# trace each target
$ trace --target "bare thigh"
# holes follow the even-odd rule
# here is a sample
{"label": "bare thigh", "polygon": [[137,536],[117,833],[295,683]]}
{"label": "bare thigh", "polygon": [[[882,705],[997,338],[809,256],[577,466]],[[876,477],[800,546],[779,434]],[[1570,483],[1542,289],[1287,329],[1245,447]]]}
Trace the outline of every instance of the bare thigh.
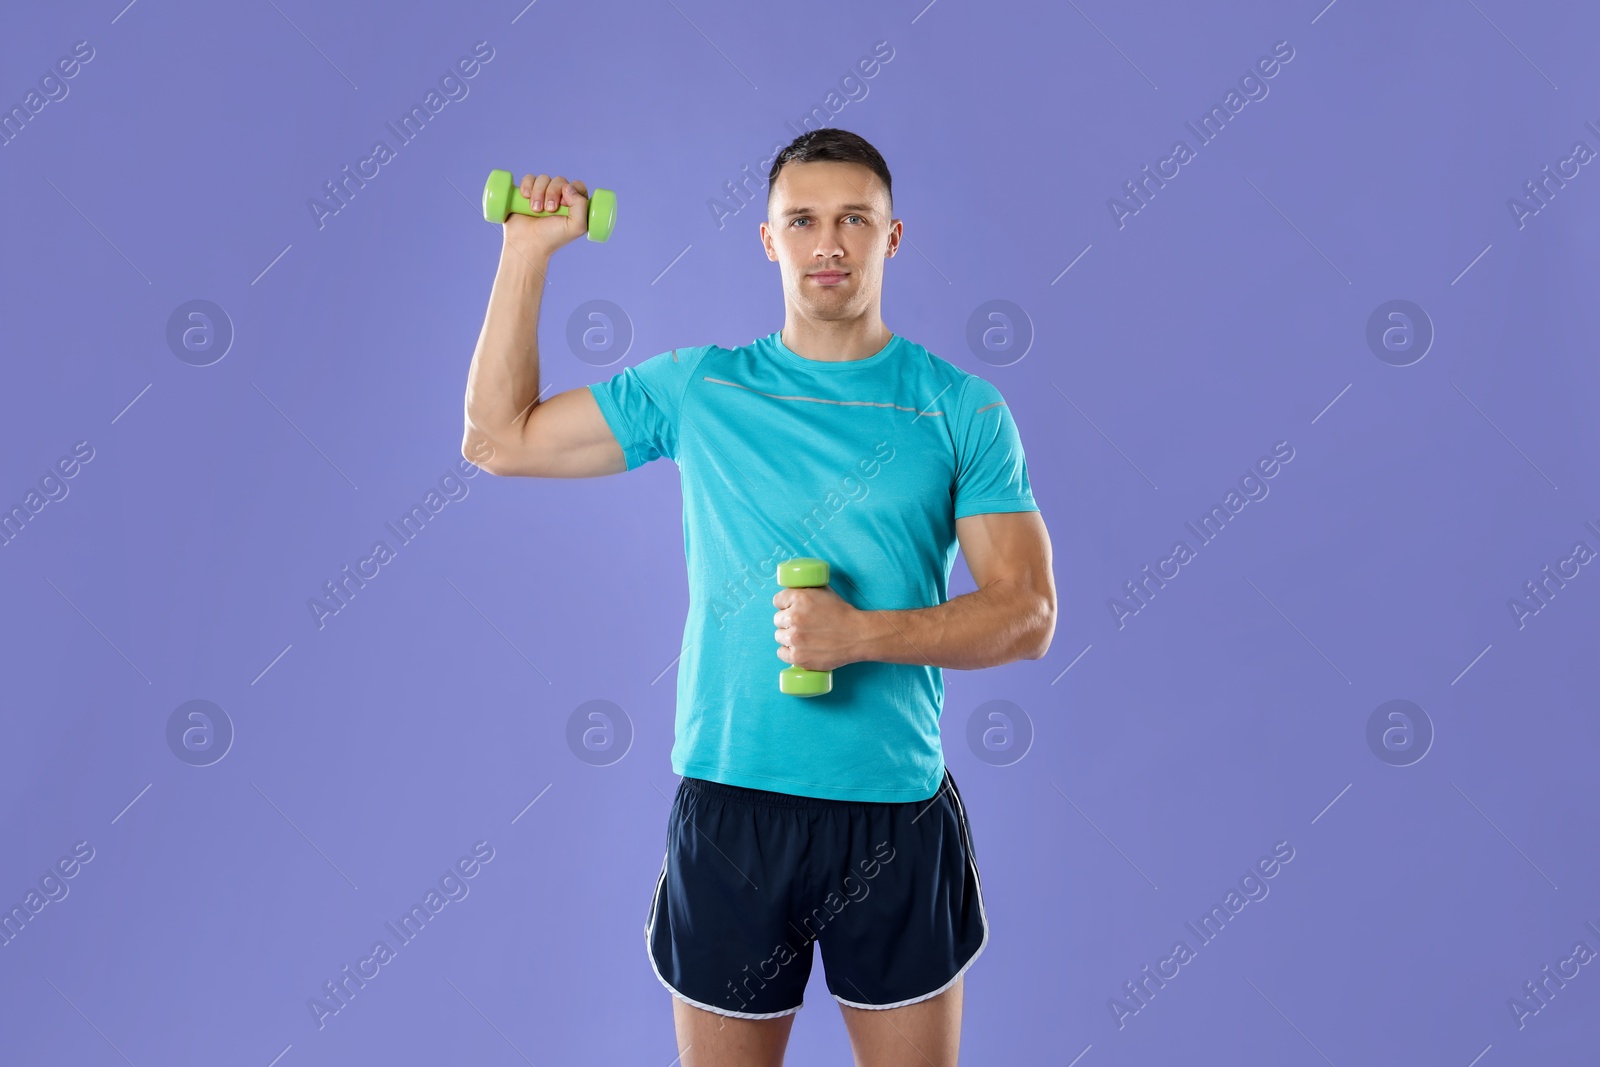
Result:
{"label": "bare thigh", "polygon": [[956,1067],[958,1060],[964,979],[963,974],[949,989],[935,997],[898,1008],[876,1010],[856,1008],[840,1004],[853,1049],[856,1067]]}
{"label": "bare thigh", "polygon": [[673,995],[673,1010],[681,1067],[782,1067],[785,1050],[796,1012],[770,1019],[748,1019],[726,1016],[695,1007]]}

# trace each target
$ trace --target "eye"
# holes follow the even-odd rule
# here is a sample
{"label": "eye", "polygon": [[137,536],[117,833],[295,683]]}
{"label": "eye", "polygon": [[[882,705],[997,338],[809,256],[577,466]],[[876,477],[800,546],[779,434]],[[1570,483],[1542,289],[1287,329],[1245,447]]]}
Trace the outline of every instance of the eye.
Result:
{"label": "eye", "polygon": [[866,220],[861,215],[851,215],[846,218],[851,218],[859,220],[865,222]]}

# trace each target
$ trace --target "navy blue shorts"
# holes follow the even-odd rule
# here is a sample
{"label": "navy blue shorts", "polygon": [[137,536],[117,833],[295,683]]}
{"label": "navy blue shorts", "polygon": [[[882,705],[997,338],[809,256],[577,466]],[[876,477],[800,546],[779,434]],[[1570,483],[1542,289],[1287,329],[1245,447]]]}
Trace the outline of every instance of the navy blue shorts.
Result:
{"label": "navy blue shorts", "polygon": [[814,942],[821,943],[827,989],[840,1002],[858,1008],[889,1009],[933,997],[952,986],[987,944],[987,925],[968,823],[959,793],[948,770],[936,794],[927,800],[897,803],[841,801],[744,788],[691,777],[682,778],[669,817],[666,851],[643,931],[656,976],[679,998],[706,1011],[743,1018],[771,1018],[798,1011],[810,975]]}

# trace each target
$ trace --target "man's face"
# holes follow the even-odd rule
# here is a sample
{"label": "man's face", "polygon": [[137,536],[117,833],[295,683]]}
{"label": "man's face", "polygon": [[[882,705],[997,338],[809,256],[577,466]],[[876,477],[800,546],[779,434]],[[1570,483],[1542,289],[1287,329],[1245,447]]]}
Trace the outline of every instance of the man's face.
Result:
{"label": "man's face", "polygon": [[881,292],[884,260],[896,252],[901,234],[901,222],[889,218],[888,192],[877,174],[864,164],[822,161],[784,165],[771,192],[768,220],[760,224],[761,237],[769,258],[780,264],[786,301],[811,317],[828,320],[853,318],[868,313]]}

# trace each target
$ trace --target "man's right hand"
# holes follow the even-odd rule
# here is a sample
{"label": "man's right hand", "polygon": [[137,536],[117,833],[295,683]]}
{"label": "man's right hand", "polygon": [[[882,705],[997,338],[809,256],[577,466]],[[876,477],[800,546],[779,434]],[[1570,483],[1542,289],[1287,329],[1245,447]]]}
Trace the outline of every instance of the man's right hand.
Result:
{"label": "man's right hand", "polygon": [[562,206],[568,207],[568,216],[533,217],[513,212],[509,214],[503,226],[504,242],[527,256],[549,257],[555,250],[587,233],[588,196],[585,184],[580,181],[568,181],[560,176],[524,174],[517,190],[539,210],[552,211]]}

